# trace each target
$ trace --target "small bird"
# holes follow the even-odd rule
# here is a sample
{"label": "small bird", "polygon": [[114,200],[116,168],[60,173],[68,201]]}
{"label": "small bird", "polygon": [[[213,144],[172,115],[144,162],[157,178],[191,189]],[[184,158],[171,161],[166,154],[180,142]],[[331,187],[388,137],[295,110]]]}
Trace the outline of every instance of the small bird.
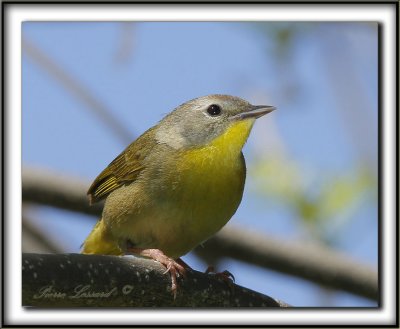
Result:
{"label": "small bird", "polygon": [[133,142],[104,169],[94,181],[87,192],[91,204],[105,199],[102,216],[83,243],[82,254],[102,254],[117,255],[132,254],[148,257],[160,262],[171,275],[171,290],[175,297],[177,288],[177,276],[184,276],[188,267],[180,258],[220,230],[235,213],[242,199],[246,174],[246,168],[242,149],[256,119],[274,110],[273,106],[255,106],[240,98],[227,95],[209,95],[191,100],[181,105],[167,115],[156,125],[149,129]]}

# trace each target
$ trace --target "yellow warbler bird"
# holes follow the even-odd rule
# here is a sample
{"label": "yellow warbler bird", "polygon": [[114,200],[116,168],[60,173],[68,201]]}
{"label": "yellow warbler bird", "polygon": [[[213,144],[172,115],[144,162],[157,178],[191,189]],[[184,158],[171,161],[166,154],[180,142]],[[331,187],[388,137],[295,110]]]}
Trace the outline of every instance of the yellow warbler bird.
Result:
{"label": "yellow warbler bird", "polygon": [[246,169],[242,149],[256,119],[274,110],[272,106],[255,106],[240,98],[226,95],[209,95],[186,102],[171,112],[156,125],[148,130],[132,143],[104,169],[89,188],[88,193],[91,204],[105,198],[105,202],[102,216],[84,242],[82,254],[109,254],[114,255],[133,254],[153,258],[165,266],[170,273],[172,282],[171,288],[174,294],[177,288],[176,279],[177,275],[184,275],[186,266],[179,258],[209,238],[223,227],[235,213],[241,201],[245,183]]}

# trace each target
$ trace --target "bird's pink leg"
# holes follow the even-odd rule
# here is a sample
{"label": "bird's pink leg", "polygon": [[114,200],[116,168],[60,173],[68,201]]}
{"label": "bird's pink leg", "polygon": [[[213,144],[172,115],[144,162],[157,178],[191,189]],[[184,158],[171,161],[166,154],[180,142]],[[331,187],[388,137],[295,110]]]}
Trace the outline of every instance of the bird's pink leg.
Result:
{"label": "bird's pink leg", "polygon": [[186,268],[191,268],[186,264],[181,259],[175,260],[165,255],[161,250],[157,249],[145,249],[130,247],[126,249],[130,253],[150,258],[157,261],[163,265],[166,269],[165,273],[169,272],[171,277],[171,291],[176,299],[176,292],[178,287],[177,282],[177,276],[186,276]]}

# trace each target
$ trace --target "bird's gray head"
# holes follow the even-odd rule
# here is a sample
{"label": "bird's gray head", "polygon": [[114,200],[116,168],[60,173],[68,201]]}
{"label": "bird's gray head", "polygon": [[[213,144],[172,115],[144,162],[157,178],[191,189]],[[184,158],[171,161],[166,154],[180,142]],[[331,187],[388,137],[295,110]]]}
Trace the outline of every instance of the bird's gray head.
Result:
{"label": "bird's gray head", "polygon": [[255,106],[244,100],[235,96],[223,95],[209,95],[191,100],[181,105],[165,117],[158,125],[156,133],[156,138],[159,143],[165,143],[176,149],[202,146],[210,142],[225,132],[231,125],[240,120],[251,120],[252,122],[259,117],[276,109],[271,106]]}

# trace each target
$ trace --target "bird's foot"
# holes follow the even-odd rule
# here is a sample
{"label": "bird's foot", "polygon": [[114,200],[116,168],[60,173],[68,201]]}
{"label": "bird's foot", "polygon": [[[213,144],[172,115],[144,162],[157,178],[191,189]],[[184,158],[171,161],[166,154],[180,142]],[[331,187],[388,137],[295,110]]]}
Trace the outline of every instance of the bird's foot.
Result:
{"label": "bird's foot", "polygon": [[219,279],[224,282],[232,289],[234,285],[233,285],[235,281],[235,276],[234,278],[233,274],[226,270],[222,272],[215,272],[214,266],[208,266],[208,267],[205,272],[205,274],[210,274],[214,275],[217,279]]}
{"label": "bird's foot", "polygon": [[128,248],[127,251],[131,253],[150,258],[162,264],[166,269],[165,274],[169,272],[171,277],[171,291],[175,300],[178,286],[177,281],[177,277],[181,276],[186,277],[186,269],[190,269],[190,267],[180,259],[175,260],[165,255],[161,250],[157,249]]}

